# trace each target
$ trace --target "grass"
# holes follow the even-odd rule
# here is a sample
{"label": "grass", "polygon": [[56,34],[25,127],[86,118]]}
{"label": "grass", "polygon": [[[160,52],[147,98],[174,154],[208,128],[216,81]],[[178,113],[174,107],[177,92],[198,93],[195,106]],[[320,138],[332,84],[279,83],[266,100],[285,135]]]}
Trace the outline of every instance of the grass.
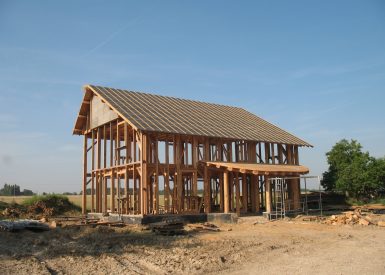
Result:
{"label": "grass", "polygon": [[378,204],[385,205],[385,198],[380,198],[374,199],[367,201],[358,200],[354,198],[349,198],[348,197],[347,202],[349,205],[354,205],[361,206],[367,204]]}

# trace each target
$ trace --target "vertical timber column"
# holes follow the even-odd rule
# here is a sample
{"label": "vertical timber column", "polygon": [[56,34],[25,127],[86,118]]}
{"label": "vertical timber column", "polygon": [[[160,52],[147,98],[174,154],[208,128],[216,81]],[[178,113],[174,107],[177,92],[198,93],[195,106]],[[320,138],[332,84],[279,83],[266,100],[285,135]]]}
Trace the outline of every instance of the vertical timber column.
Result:
{"label": "vertical timber column", "polygon": [[97,132],[97,167],[98,171],[97,175],[96,188],[97,205],[96,203],[97,212],[99,213],[103,212],[101,210],[102,206],[101,201],[101,185],[102,187],[101,178],[101,170],[100,172],[101,166],[101,127],[98,127]]}
{"label": "vertical timber column", "polygon": [[181,139],[179,135],[177,135],[175,141],[176,162],[176,166],[177,178],[176,180],[177,184],[177,210],[178,214],[180,214],[183,208],[183,180],[181,168],[183,157],[182,158],[183,152],[182,153],[181,150],[183,145],[181,141]]}
{"label": "vertical timber column", "polygon": [[111,176],[110,193],[110,207],[111,213],[114,213],[115,211],[115,180],[114,169],[111,169]]}
{"label": "vertical timber column", "polygon": [[169,211],[169,194],[170,196],[169,189],[170,191],[169,186],[169,142],[170,141],[166,140],[165,147],[165,154],[166,170],[164,174],[164,202],[165,212],[168,213]]}
{"label": "vertical timber column", "polygon": [[256,192],[257,186],[257,176],[253,174],[250,177],[250,188],[251,206],[251,212],[254,213],[256,212],[257,204],[257,200],[256,196],[257,190]]}
{"label": "vertical timber column", "polygon": [[130,204],[129,185],[129,177],[128,164],[131,158],[131,144],[129,139],[128,130],[128,124],[126,123],[124,123],[124,140],[126,152],[125,165],[125,182],[124,186],[125,196],[125,204],[124,213],[129,214]]}
{"label": "vertical timber column", "polygon": [[240,188],[239,175],[237,171],[235,174],[236,193],[236,212],[239,217],[241,212],[240,203]]}
{"label": "vertical timber column", "polygon": [[154,199],[155,201],[154,206],[155,214],[159,214],[159,168],[158,145],[158,140],[156,137],[155,141],[154,152],[155,150],[154,154],[156,166],[156,170],[154,176]]}
{"label": "vertical timber column", "polygon": [[229,177],[228,172],[226,169],[223,173],[223,182],[224,190],[223,188],[224,194],[224,213],[229,213],[230,208],[229,201],[230,203],[229,194]]}
{"label": "vertical timber column", "polygon": [[107,196],[107,179],[104,175],[103,180],[103,213],[107,213],[107,199],[108,201]]}
{"label": "vertical timber column", "polygon": [[147,153],[148,145],[148,139],[147,134],[143,133],[141,133],[141,164],[140,187],[141,195],[140,193],[141,200],[140,198],[141,204],[141,214],[143,215],[147,215],[148,213],[148,208],[147,187],[148,180],[147,171],[147,165],[148,157]]}
{"label": "vertical timber column", "polygon": [[242,176],[242,209],[244,213],[247,213],[248,207],[248,193],[247,182],[246,173],[243,173]]}
{"label": "vertical timber column", "polygon": [[192,163],[194,170],[193,175],[192,190],[192,194],[193,196],[197,196],[198,194],[197,189],[198,191],[198,176],[197,172],[198,164],[198,142],[196,137],[194,135],[192,143]]}
{"label": "vertical timber column", "polygon": [[94,196],[95,192],[95,171],[94,173],[95,165],[95,135],[94,130],[92,130],[92,134],[91,155],[91,212],[95,212],[95,200]]}
{"label": "vertical timber column", "polygon": [[[204,167],[204,197],[205,213],[210,213],[211,211],[211,190],[209,174],[208,167],[206,164]],[[210,161],[209,151],[210,149],[209,142],[208,138],[205,138],[204,147],[204,157],[205,161]]]}
{"label": "vertical timber column", "polygon": [[272,196],[271,183],[270,179],[268,175],[265,175],[265,187],[266,207],[266,211],[267,213],[271,213],[272,207]]}
{"label": "vertical timber column", "polygon": [[83,154],[83,177],[82,196],[82,214],[86,214],[87,210],[87,146],[88,138],[86,134],[84,134]]}
{"label": "vertical timber column", "polygon": [[224,212],[224,183],[223,174],[219,172],[218,175],[219,180],[220,198],[220,212]]}
{"label": "vertical timber column", "polygon": [[252,176],[254,177],[255,187],[254,186],[255,190],[255,203],[256,209],[255,207],[255,212],[259,212],[260,210],[260,200],[261,202],[259,188],[260,183],[259,180],[259,176],[257,175]]}

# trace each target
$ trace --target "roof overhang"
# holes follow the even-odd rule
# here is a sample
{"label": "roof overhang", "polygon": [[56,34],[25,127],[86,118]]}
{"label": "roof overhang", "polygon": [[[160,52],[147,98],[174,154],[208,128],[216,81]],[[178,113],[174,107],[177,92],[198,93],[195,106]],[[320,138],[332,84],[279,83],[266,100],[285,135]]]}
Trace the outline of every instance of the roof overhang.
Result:
{"label": "roof overhang", "polygon": [[238,163],[230,162],[200,162],[203,164],[211,168],[221,169],[224,170],[245,173],[249,173],[257,175],[276,175],[305,174],[309,173],[309,168],[301,165],[270,164],[248,163],[244,163],[236,162]]}

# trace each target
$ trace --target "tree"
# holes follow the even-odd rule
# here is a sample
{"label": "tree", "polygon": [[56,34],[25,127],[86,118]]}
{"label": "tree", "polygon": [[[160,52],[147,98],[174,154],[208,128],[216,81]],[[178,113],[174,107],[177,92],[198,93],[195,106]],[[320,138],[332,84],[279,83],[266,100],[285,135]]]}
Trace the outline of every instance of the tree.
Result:
{"label": "tree", "polygon": [[19,196],[21,194],[20,190],[20,186],[16,185],[17,184],[13,185],[5,183],[2,189],[0,189],[0,195],[5,196],[14,196],[12,195]]}
{"label": "tree", "polygon": [[358,198],[371,197],[375,197],[379,195],[381,190],[385,188],[385,159],[376,159],[370,156],[368,152],[362,152],[362,145],[355,140],[348,141],[344,139],[334,145],[330,151],[326,153],[327,159],[329,166],[328,171],[323,173],[323,179],[321,183],[324,188],[329,191],[340,191],[345,192],[348,196]]}

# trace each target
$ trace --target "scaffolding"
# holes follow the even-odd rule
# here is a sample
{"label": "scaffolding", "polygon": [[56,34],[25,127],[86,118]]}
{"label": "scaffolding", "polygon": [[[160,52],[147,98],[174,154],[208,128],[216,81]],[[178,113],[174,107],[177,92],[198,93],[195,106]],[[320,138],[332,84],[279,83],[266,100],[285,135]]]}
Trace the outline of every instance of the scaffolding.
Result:
{"label": "scaffolding", "polygon": [[[302,176],[298,177],[281,177],[269,178],[273,192],[273,205],[272,210],[268,216],[270,220],[282,219],[289,215],[302,214],[309,215],[309,212],[319,212],[321,216],[323,215],[322,200],[322,191],[319,176]],[[299,181],[299,187],[301,191],[301,197],[299,206],[293,205],[288,192],[288,181],[293,180]],[[316,180],[316,184],[318,185],[318,194],[309,196],[308,189],[308,180]]]}

